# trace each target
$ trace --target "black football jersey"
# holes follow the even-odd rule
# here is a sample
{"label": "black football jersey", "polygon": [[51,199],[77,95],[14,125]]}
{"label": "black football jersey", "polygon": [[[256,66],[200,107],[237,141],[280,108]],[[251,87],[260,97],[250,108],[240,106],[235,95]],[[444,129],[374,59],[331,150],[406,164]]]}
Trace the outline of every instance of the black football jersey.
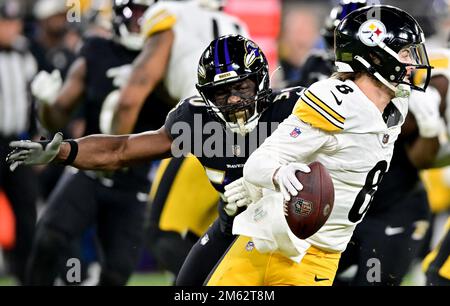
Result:
{"label": "black football jersey", "polygon": [[[180,139],[186,140],[180,148],[180,152],[191,153],[197,157],[204,167],[207,175],[217,191],[224,193],[224,186],[242,177],[244,165],[250,155],[276,128],[281,122],[291,114],[303,88],[295,87],[272,93],[269,98],[270,106],[263,112],[255,129],[244,136],[234,133],[219,124],[221,131],[213,129],[218,127],[217,122],[209,112],[201,97],[196,96],[183,100],[169,113],[164,126],[173,139],[175,146]],[[224,202],[220,202],[219,207],[219,218],[222,231],[231,233],[232,223],[233,218],[228,216],[223,209]],[[219,137],[214,137],[213,133],[218,133]],[[211,149],[215,154],[211,155]]]}
{"label": "black football jersey", "polygon": [[[191,153],[197,157],[205,168],[210,179],[215,188],[220,192],[224,191],[224,186],[241,177],[244,165],[248,157],[259,145],[254,143],[256,139],[260,143],[286,118],[290,115],[299,96],[297,94],[304,88],[296,87],[272,93],[269,98],[270,106],[263,112],[255,129],[244,136],[234,133],[218,124],[214,117],[209,113],[208,108],[200,96],[194,96],[180,102],[168,115],[164,126],[174,140],[174,144],[182,143],[182,151]],[[213,137],[214,132],[222,136],[219,143],[218,138]],[[219,126],[223,127],[221,132],[214,128]],[[208,152],[211,147],[214,154]],[[180,139],[187,140],[183,143]]]}

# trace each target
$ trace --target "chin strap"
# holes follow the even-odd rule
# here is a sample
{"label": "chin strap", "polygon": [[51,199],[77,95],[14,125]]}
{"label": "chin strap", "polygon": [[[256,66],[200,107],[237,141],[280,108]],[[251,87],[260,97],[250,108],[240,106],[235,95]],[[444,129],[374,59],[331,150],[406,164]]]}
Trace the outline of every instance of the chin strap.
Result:
{"label": "chin strap", "polygon": [[409,86],[404,84],[400,84],[396,86],[389,82],[376,71],[370,64],[370,63],[360,56],[355,56],[355,60],[359,61],[365,68],[369,71],[384,85],[390,89],[394,92],[396,98],[409,98],[411,90]]}

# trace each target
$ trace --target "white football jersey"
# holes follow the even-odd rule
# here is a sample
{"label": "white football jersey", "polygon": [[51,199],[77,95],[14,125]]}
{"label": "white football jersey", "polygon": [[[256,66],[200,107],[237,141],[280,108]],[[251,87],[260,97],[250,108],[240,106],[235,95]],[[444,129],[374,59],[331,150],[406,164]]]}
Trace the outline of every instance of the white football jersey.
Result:
{"label": "white football jersey", "polygon": [[399,134],[407,113],[408,103],[406,99],[395,99],[389,104],[384,113],[387,120],[383,120],[383,115],[373,102],[366,97],[353,81],[348,80],[344,82],[334,79],[327,79],[316,83],[299,94],[299,98],[292,115],[279,125],[278,129],[251,155],[244,168],[244,177],[252,184],[274,190],[272,179],[275,170],[281,165],[293,162],[300,162],[308,164],[314,161],[320,161],[328,170],[334,183],[335,193],[334,208],[325,225],[315,234],[305,241],[324,250],[336,252],[344,251],[356,225],[360,222],[368,208],[382,176],[387,170],[393,154],[394,144]]}
{"label": "white football jersey", "polygon": [[248,37],[248,32],[246,26],[238,19],[222,12],[211,10],[205,7],[201,6],[197,0],[189,1],[162,1],[150,6],[144,15],[142,30],[144,35],[148,37],[158,32],[171,29],[175,32],[175,40],[171,50],[170,58],[165,77],[164,84],[167,89],[170,96],[177,101],[183,98],[196,95],[197,72],[199,60],[202,53],[214,38],[228,34],[239,34]]}

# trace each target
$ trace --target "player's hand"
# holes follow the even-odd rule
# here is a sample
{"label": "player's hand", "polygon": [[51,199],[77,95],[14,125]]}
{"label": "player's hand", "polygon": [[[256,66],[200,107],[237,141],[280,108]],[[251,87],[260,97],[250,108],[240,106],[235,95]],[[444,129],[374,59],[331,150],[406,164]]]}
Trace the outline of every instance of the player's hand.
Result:
{"label": "player's hand", "polygon": [[13,171],[20,165],[36,165],[47,164],[51,162],[58,155],[63,139],[62,133],[56,133],[52,141],[44,141],[34,142],[29,140],[23,141],[13,141],[8,145],[14,150],[7,156],[6,161],[10,166],[10,170]]}
{"label": "player's hand", "polygon": [[432,87],[428,87],[426,92],[412,91],[409,101],[409,109],[415,117],[418,127],[420,136],[426,138],[430,138],[437,137],[441,130],[441,120],[440,116],[439,109],[441,98],[440,94],[436,89]]}
{"label": "player's hand", "polygon": [[131,75],[132,69],[133,71],[133,66],[129,64],[121,66],[112,68],[110,68],[106,73],[107,77],[113,79],[113,85],[118,88],[120,88],[124,86],[128,81]]}
{"label": "player's hand", "polygon": [[229,184],[224,187],[225,191],[223,197],[226,204],[224,208],[225,212],[230,216],[234,216],[236,213],[239,207],[245,207],[260,199],[262,197],[262,193],[261,189],[256,187],[245,181],[243,177],[237,180],[236,180]]}
{"label": "player's hand", "polygon": [[38,99],[41,102],[51,105],[55,103],[57,97],[59,92],[62,87],[63,81],[61,75],[59,71],[55,69],[51,74],[45,71],[39,72],[33,80],[31,84],[31,91],[34,97]]}
{"label": "player's hand", "polygon": [[285,201],[289,201],[291,198],[291,196],[295,196],[303,189],[303,185],[299,182],[295,174],[297,170],[306,173],[310,173],[310,168],[305,164],[297,162],[293,162],[286,165],[281,166],[277,171],[274,176],[274,181],[276,185],[282,193]]}

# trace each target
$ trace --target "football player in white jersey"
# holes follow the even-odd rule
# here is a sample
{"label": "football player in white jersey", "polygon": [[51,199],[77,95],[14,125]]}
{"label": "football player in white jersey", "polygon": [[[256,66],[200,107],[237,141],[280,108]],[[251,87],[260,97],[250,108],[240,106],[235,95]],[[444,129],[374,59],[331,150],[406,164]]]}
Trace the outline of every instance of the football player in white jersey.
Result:
{"label": "football player in white jersey", "polygon": [[[430,69],[424,43],[423,33],[417,22],[406,12],[392,6],[378,5],[355,10],[341,21],[335,32],[335,50],[338,73],[326,80],[315,83],[301,94],[293,113],[249,158],[244,168],[245,182],[263,188],[264,196],[235,219],[232,233],[240,235],[219,262],[207,281],[207,285],[332,285],[341,253],[345,249],[355,227],[361,220],[368,208],[379,183],[389,166],[394,146],[407,113],[410,89],[425,91],[429,81]],[[320,161],[328,170],[334,183],[335,201],[333,210],[328,220],[318,232],[304,240],[297,239],[289,229],[283,214],[283,202],[296,195],[302,186],[295,176],[295,171],[310,172],[307,164],[313,161]],[[420,87],[409,82],[412,71],[424,69],[426,73],[426,81]],[[236,198],[232,191],[224,196]]]}

